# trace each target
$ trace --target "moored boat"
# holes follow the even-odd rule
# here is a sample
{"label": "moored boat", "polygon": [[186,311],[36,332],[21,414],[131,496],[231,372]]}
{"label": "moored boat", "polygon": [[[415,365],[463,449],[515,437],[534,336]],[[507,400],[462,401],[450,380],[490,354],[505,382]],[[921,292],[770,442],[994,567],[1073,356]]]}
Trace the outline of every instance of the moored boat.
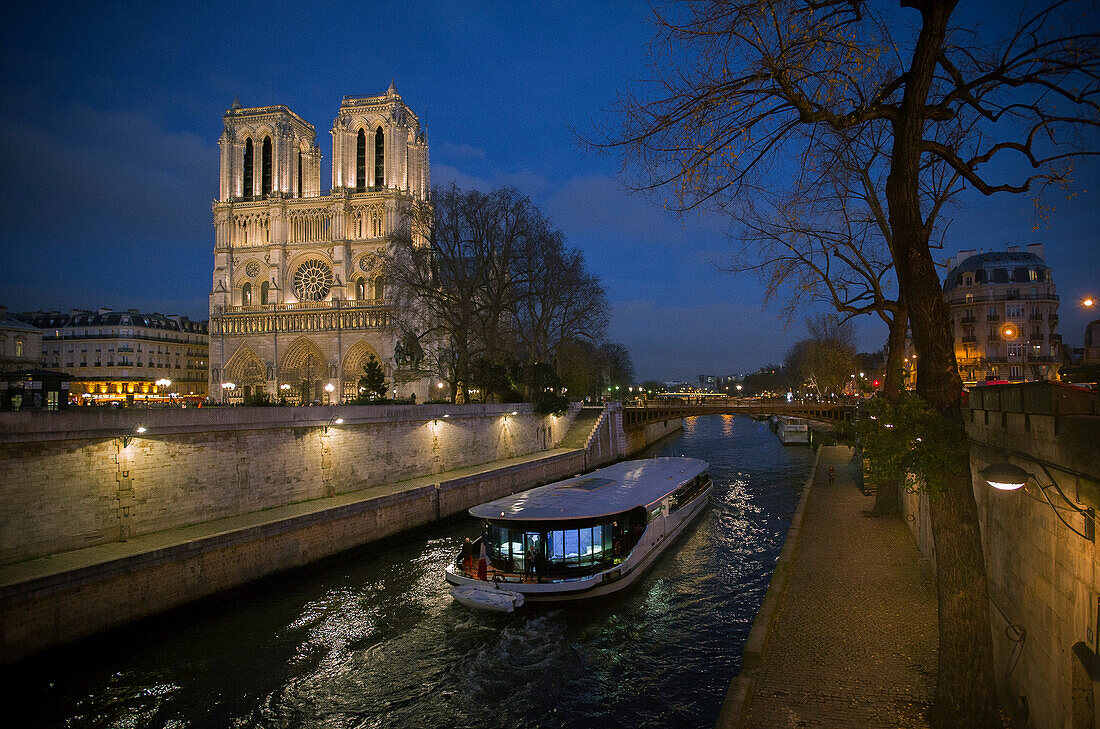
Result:
{"label": "moored boat", "polygon": [[483,536],[471,543],[445,572],[454,599],[471,607],[509,612],[527,602],[559,602],[603,595],[622,589],[636,580],[703,509],[713,488],[705,461],[689,458],[660,458],[622,462],[585,474],[475,506],[468,513],[484,522]]}
{"label": "moored boat", "polygon": [[810,444],[809,424],[807,419],[787,416],[779,416],[777,424],[776,433],[784,444],[793,445]]}

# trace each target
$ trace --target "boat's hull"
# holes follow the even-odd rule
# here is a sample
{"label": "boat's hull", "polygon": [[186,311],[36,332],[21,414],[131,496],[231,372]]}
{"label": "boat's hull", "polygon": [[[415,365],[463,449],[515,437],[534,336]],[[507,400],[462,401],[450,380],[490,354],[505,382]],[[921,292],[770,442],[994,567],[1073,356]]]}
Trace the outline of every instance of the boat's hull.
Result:
{"label": "boat's hull", "polygon": [[[499,589],[522,594],[525,602],[543,603],[572,601],[602,596],[622,590],[637,580],[703,510],[708,502],[713,487],[708,487],[687,505],[674,514],[667,514],[651,522],[626,561],[612,568],[586,577],[542,582],[501,582]],[[485,582],[456,573],[452,567],[446,571],[446,581],[455,586],[485,586]]]}

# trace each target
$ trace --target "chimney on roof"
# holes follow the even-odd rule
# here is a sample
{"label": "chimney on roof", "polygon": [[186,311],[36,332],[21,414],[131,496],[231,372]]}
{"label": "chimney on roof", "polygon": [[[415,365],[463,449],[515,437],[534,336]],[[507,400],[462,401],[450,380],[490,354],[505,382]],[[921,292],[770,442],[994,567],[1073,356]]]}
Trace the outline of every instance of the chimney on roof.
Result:
{"label": "chimney on roof", "polygon": [[1007,247],[1007,252],[1010,253],[1019,253],[1020,251],[1020,247],[1015,245],[1011,245]]}
{"label": "chimney on roof", "polygon": [[976,255],[979,251],[975,249],[961,250],[957,255],[948,261],[948,271],[952,270],[970,257]]}
{"label": "chimney on roof", "polygon": [[1045,261],[1045,254],[1044,245],[1040,243],[1033,243],[1027,245],[1027,252],[1035,255],[1041,259]]}

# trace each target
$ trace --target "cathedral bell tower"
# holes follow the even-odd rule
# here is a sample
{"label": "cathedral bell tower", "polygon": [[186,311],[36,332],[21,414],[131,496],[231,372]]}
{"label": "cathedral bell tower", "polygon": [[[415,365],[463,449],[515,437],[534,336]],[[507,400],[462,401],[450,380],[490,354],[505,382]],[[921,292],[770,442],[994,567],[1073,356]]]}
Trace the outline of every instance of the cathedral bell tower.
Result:
{"label": "cathedral bell tower", "polygon": [[332,129],[333,147],[332,190],[346,189],[351,193],[386,189],[404,191],[422,199],[427,197],[429,187],[427,143],[419,119],[405,104],[392,81],[386,93],[380,96],[344,96]]}

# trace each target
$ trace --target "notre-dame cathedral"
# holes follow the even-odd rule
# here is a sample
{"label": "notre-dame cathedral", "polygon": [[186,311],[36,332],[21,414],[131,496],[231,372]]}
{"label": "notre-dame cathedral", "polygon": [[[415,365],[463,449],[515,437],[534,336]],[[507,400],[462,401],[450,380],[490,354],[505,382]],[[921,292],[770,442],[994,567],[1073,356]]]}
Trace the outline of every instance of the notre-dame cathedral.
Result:
{"label": "notre-dame cathedral", "polygon": [[331,193],[320,194],[320,155],[314,127],[284,105],[244,108],[237,102],[224,114],[224,130],[220,137],[220,192],[213,206],[215,233],[213,284],[210,296],[210,395],[232,403],[258,391],[293,402],[343,402],[355,398],[365,362],[371,354],[384,366],[392,395],[426,397],[432,383],[416,372],[402,372],[393,360],[398,339],[387,298],[380,253],[400,222],[403,209],[413,200],[427,198],[429,187],[428,143],[419,119],[404,103],[392,83],[384,95],[344,97],[332,128],[333,154]]}

